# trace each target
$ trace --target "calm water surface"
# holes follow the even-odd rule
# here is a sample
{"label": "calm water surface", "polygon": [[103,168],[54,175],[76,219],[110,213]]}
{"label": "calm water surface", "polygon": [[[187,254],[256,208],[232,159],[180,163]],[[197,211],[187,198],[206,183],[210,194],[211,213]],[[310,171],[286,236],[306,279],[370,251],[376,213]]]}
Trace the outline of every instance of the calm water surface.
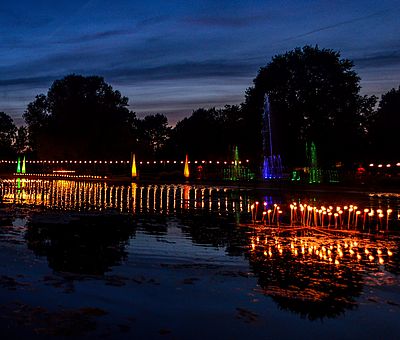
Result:
{"label": "calm water surface", "polygon": [[[292,192],[277,190],[181,185],[113,185],[102,183],[66,181],[30,181],[2,180],[0,190],[0,330],[2,338],[32,338],[62,337],[117,338],[241,338],[251,336],[266,338],[312,337],[337,338],[397,338],[400,330],[400,307],[399,196],[388,193],[358,193]],[[300,225],[289,227],[291,202],[331,206],[357,205],[360,209],[393,210],[389,217],[366,220],[364,228],[360,219],[356,227],[347,228],[345,219],[342,227],[321,227],[304,228]],[[261,223],[264,200],[269,208],[277,204],[282,208],[280,227],[266,227]],[[252,205],[260,201],[257,223],[252,223]]]}

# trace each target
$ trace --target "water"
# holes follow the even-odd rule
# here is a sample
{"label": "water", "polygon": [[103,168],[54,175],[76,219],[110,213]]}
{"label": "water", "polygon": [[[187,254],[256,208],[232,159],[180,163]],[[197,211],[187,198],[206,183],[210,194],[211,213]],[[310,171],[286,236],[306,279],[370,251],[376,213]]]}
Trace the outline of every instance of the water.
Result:
{"label": "water", "polygon": [[[348,338],[353,337],[396,338],[400,328],[398,317],[400,310],[400,267],[397,211],[400,207],[398,195],[388,193],[359,193],[337,194],[321,192],[291,192],[275,190],[193,185],[146,185],[140,186],[68,181],[27,181],[22,183],[2,181],[0,192],[3,202],[0,206],[0,327],[3,338],[70,336],[96,338],[155,338],[159,337],[176,338],[310,337]],[[336,205],[354,204],[375,209],[394,209],[389,225],[389,233],[378,230],[288,227],[278,229],[252,223],[251,205],[257,200],[281,205],[283,210],[282,223],[286,222],[290,212],[286,203],[300,200],[315,204]]]}

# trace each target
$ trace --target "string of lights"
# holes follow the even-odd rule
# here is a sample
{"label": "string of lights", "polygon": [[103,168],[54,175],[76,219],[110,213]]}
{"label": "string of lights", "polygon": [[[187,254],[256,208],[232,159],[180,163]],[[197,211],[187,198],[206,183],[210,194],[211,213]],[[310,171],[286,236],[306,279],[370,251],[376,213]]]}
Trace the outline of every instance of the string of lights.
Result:
{"label": "string of lights", "polygon": [[[26,164],[129,164],[132,163],[128,160],[26,160]],[[159,164],[163,165],[168,164],[184,164],[186,161],[172,160],[156,160],[152,161],[140,161],[136,163],[143,165]],[[234,164],[234,161],[226,161],[200,160],[195,160],[193,161],[188,161],[189,164],[214,164],[221,165]],[[19,162],[15,160],[0,160],[0,163],[7,164],[16,164]],[[245,160],[245,163],[250,163],[250,160]],[[242,160],[237,163],[242,164]]]}
{"label": "string of lights", "polygon": [[[370,163],[369,166],[370,167],[376,167],[381,168],[385,167],[389,168],[392,167],[392,164],[387,164],[385,165],[381,164],[377,164],[375,165],[374,163]],[[395,165],[399,167],[400,166],[400,162],[396,163]]]}
{"label": "string of lights", "polygon": [[107,179],[107,176],[86,175],[72,175],[68,173],[60,172],[62,173],[47,173],[49,174],[43,173],[27,173],[23,174],[19,173],[13,173],[14,176],[23,177],[27,177],[31,176],[36,177],[53,177],[60,178],[81,179]]}
{"label": "string of lights", "polygon": [[[26,160],[26,164],[129,164],[132,162],[128,160]],[[143,165],[160,164],[183,164],[186,162],[183,160],[155,160],[149,161],[140,161],[136,163]],[[199,164],[214,164],[221,165],[234,164],[234,161],[208,160],[198,160],[190,161],[189,159],[188,163]],[[381,163],[377,164],[371,163],[370,162],[369,167],[388,168],[398,166],[396,167],[400,167],[400,162],[393,164],[390,163],[386,164]],[[18,160],[0,160],[0,163],[7,164],[17,164]],[[246,163],[251,163],[251,161],[247,159],[247,160],[238,162],[239,164]]]}

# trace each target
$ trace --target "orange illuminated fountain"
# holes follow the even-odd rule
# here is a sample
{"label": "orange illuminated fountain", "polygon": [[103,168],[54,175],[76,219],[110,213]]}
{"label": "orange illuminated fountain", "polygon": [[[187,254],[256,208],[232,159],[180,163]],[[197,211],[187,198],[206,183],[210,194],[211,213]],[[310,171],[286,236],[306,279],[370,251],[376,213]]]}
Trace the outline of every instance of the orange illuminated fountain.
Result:
{"label": "orange illuminated fountain", "polygon": [[188,154],[186,154],[186,156],[184,168],[184,176],[187,180],[189,178],[190,174],[189,167]]}
{"label": "orange illuminated fountain", "polygon": [[136,154],[132,153],[131,162],[131,176],[133,179],[137,177],[137,171],[136,164],[135,155]]}

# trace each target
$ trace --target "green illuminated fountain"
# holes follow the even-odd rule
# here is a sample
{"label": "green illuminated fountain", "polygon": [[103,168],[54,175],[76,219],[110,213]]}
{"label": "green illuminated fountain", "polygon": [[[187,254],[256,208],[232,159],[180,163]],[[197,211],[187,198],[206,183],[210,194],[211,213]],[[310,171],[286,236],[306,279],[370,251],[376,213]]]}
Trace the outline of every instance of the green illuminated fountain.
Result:
{"label": "green illuminated fountain", "polygon": [[239,158],[239,153],[238,148],[236,145],[233,150],[233,160],[232,164],[228,166],[229,167],[223,169],[223,176],[225,180],[235,181],[242,180],[249,180],[254,179],[254,174],[246,167],[242,165],[241,166],[241,162]]}
{"label": "green illuminated fountain", "polygon": [[318,166],[317,157],[317,152],[316,147],[314,142],[311,142],[310,150],[309,148],[308,150],[308,146],[306,143],[306,149],[309,162],[309,183],[321,183],[321,170]]}
{"label": "green illuminated fountain", "polygon": [[21,173],[21,162],[20,157],[18,157],[17,164],[17,172],[18,174]]}

